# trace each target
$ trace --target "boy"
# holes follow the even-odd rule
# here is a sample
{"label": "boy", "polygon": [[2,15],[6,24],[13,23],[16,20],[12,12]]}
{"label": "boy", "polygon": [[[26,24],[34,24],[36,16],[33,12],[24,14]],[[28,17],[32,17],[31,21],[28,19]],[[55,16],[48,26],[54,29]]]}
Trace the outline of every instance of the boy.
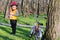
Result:
{"label": "boy", "polygon": [[12,33],[10,33],[14,35],[16,32],[16,26],[19,13],[18,12],[17,7],[17,3],[13,1],[11,4],[10,11],[9,9],[8,17],[9,17],[12,30]]}
{"label": "boy", "polygon": [[38,22],[37,26],[34,26],[31,31],[29,36],[32,37],[30,36],[38,34],[38,37],[41,38],[42,36],[42,32],[40,31],[41,25],[44,25]]}

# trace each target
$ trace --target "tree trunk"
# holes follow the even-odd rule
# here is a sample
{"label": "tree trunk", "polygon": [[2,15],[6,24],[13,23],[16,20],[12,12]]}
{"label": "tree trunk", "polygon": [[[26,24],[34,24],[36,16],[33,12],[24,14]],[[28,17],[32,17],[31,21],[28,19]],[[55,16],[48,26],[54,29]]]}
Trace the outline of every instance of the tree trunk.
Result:
{"label": "tree trunk", "polygon": [[38,0],[38,4],[37,11],[37,18],[39,15],[39,0]]}
{"label": "tree trunk", "polygon": [[21,11],[22,15],[24,15],[23,10],[23,4],[24,0],[22,0],[21,3]]}
{"label": "tree trunk", "polygon": [[4,19],[6,16],[7,6],[9,2],[9,0],[7,0],[7,2],[5,6],[4,13]]}
{"label": "tree trunk", "polygon": [[5,15],[4,13],[4,18],[9,18],[7,17],[10,6],[10,2],[11,4],[12,0],[7,0],[7,4],[5,6],[5,13],[4,11]]}
{"label": "tree trunk", "polygon": [[[45,34],[45,38],[46,36],[45,40],[58,40],[58,38],[60,35],[60,13],[59,15],[60,8],[59,10],[60,5],[60,1],[58,0],[50,0],[50,1],[47,13],[48,14],[47,25]],[[43,40],[44,40],[44,39],[43,38]]]}

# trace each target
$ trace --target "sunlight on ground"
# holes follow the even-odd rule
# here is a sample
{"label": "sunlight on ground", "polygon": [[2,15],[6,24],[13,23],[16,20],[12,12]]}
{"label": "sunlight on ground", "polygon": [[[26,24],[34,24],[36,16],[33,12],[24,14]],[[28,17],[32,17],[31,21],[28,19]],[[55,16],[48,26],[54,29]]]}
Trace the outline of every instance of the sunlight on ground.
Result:
{"label": "sunlight on ground", "polygon": [[11,28],[9,27],[1,27],[0,25],[0,40],[33,40],[35,38],[29,38],[30,28],[23,28],[17,27],[17,31],[16,29],[17,32],[16,35],[12,35],[10,34],[11,30]]}

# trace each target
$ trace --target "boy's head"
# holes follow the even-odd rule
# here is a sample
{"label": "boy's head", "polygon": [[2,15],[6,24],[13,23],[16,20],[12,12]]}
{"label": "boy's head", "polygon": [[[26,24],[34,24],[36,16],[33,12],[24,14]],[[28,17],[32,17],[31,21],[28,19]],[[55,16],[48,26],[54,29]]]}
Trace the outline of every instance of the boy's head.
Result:
{"label": "boy's head", "polygon": [[15,5],[11,7],[13,9],[11,10],[16,10],[17,8]]}
{"label": "boy's head", "polygon": [[17,4],[14,0],[12,3],[11,1],[11,6],[12,10],[16,10],[17,8]]}
{"label": "boy's head", "polygon": [[37,25],[39,26],[44,25],[42,23],[38,22]]}

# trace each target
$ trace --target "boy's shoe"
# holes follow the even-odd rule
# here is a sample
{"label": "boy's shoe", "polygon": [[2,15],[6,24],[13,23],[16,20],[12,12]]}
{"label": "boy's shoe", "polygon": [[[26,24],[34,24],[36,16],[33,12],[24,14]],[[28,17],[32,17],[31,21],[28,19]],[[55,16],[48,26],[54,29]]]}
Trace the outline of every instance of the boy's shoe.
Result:
{"label": "boy's shoe", "polygon": [[32,35],[32,34],[30,34],[29,36],[31,39]]}
{"label": "boy's shoe", "polygon": [[14,33],[10,33],[12,35],[16,35]]}

